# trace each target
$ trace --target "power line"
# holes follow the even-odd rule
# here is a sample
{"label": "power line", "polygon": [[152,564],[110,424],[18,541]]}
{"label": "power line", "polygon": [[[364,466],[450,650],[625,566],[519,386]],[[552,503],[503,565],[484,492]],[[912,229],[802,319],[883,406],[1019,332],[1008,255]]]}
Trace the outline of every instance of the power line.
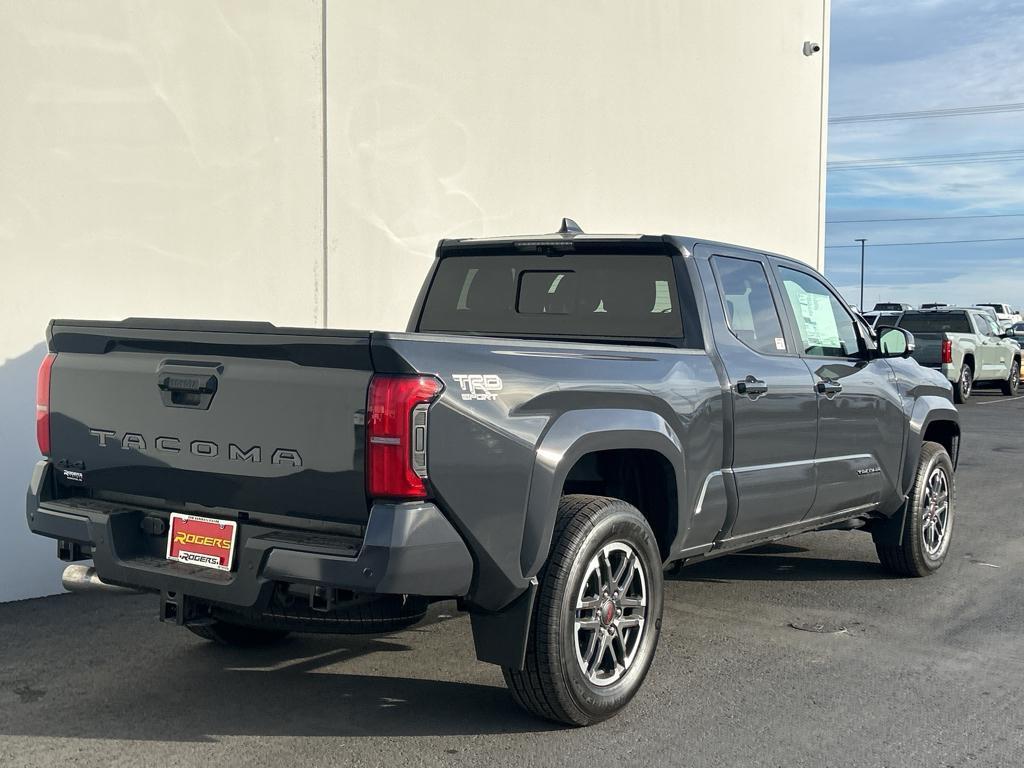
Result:
{"label": "power line", "polygon": [[831,168],[827,169],[829,173],[843,171],[861,171],[895,169],[918,167],[963,166],[1000,162],[1018,162],[1024,159],[1024,155],[993,158],[966,160],[950,160],[923,162],[888,163],[872,165],[863,165]]}
{"label": "power line", "polygon": [[[959,244],[984,243],[995,242],[1024,241],[1024,236],[1020,237],[974,239],[912,242],[892,243],[874,243],[869,247],[873,248],[890,247]],[[861,245],[825,245],[825,249],[855,248],[859,248]]]}
{"label": "power line", "polygon": [[952,158],[971,158],[981,156],[998,156],[1024,153],[1024,148],[1017,149],[975,151],[967,152],[909,156],[882,158],[839,160],[828,162],[832,166],[844,166],[871,163],[877,163],[893,161],[911,161]]}
{"label": "power line", "polygon": [[968,165],[980,163],[1017,161],[1024,160],[1024,149],[985,151],[868,159],[835,161],[827,163],[828,171],[859,170],[872,170],[890,168],[949,165]]}
{"label": "power line", "polygon": [[953,153],[948,153],[878,158],[835,160],[827,162],[829,167],[850,167],[862,165],[896,162],[911,162],[954,159],[958,160],[980,158],[999,158],[1007,156],[1015,156],[1024,153],[1024,148],[1017,149],[989,150]]}
{"label": "power line", "polygon": [[1004,214],[960,215],[951,215],[893,218],[874,218],[839,220],[826,220],[826,224],[871,223],[894,222],[904,222],[950,220],[984,219],[1014,217],[1024,217],[1024,213],[1006,213]]}
{"label": "power line", "polygon": [[829,118],[828,123],[831,125],[921,119],[955,117],[972,115],[989,114],[1024,111],[1024,103],[1003,103],[999,104],[902,112],[841,116]]}

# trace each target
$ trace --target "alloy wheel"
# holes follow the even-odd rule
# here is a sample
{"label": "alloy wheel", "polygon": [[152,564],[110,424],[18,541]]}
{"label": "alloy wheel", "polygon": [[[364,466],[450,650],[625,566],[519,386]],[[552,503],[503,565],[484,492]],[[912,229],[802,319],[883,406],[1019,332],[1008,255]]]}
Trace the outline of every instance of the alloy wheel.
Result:
{"label": "alloy wheel", "polygon": [[643,641],[648,599],[647,588],[648,580],[644,562],[630,544],[619,541],[605,545],[589,562],[577,598],[575,609],[574,636],[577,663],[588,681],[595,686],[603,687],[615,683],[629,670]]}
{"label": "alloy wheel", "polygon": [[925,553],[932,559],[939,557],[948,545],[950,528],[949,481],[945,471],[942,467],[935,467],[929,476],[926,484],[922,501],[922,536]]}
{"label": "alloy wheel", "polygon": [[972,377],[970,371],[970,369],[965,367],[962,372],[960,384],[962,397],[966,400],[970,395],[972,388]]}

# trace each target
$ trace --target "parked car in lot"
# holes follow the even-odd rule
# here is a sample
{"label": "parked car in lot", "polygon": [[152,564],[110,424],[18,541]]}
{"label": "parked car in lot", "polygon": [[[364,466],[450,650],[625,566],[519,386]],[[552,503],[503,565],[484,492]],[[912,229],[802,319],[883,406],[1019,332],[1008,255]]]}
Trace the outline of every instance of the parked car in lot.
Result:
{"label": "parked car in lot", "polygon": [[863,314],[862,316],[865,322],[873,329],[880,326],[895,326],[903,311],[872,311]]}
{"label": "parked car in lot", "polygon": [[976,309],[986,313],[999,330],[1007,328],[1009,324],[1005,321],[1000,321],[995,309],[990,306],[977,306]]}
{"label": "parked car in lot", "polygon": [[500,665],[516,702],[541,717],[582,726],[609,717],[626,705],[647,675],[662,627],[664,570],[820,528],[870,531],[884,569],[901,576],[926,576],[941,567],[951,541],[960,428],[949,381],[912,361],[913,336],[901,328],[870,334],[824,277],[800,262],[759,251],[681,236],[587,236],[568,221],[556,235],[442,241],[405,333],[279,328],[267,323],[144,319],[121,321],[53,320],[48,329],[49,352],[40,370],[36,414],[41,460],[34,471],[26,510],[30,530],[54,540],[68,565],[65,582],[73,589],[131,587],[159,594],[160,618],[214,641],[243,647],[276,641],[290,631],[389,632],[420,620],[429,601],[454,598],[470,614],[477,658]]}
{"label": "parked car in lot", "polygon": [[907,303],[895,302],[880,302],[875,304],[872,311],[875,312],[891,312],[900,313],[912,309],[912,305]]}
{"label": "parked car in lot", "polygon": [[1024,320],[1019,312],[1006,303],[979,303],[974,306],[985,308],[991,308],[994,312],[998,323],[1005,328]]}
{"label": "parked car in lot", "polygon": [[946,308],[939,310],[923,310],[904,312],[898,322],[898,326],[914,334],[915,345],[914,358],[922,365],[940,370],[947,379],[954,383],[955,402],[962,403],[968,399],[974,386],[993,385],[1000,387],[1005,395],[1016,395],[1019,386],[1021,367],[1021,350],[1017,343],[1006,338],[987,312],[977,308]]}
{"label": "parked car in lot", "polygon": [[936,302],[932,303],[923,303],[920,308],[923,310],[935,309],[944,308],[949,306],[947,303]]}
{"label": "parked car in lot", "polygon": [[1024,322],[1016,323],[1006,330],[1005,336],[1016,341],[1020,344],[1024,341]]}

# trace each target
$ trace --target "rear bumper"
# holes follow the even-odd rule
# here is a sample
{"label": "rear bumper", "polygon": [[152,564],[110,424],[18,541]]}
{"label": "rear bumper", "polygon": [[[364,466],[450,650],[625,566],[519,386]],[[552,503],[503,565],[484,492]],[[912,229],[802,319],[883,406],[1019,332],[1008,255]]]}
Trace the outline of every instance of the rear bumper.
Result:
{"label": "rear bumper", "polygon": [[929,363],[927,364],[921,363],[923,367],[932,369],[940,373],[948,380],[954,383],[959,380],[961,371],[959,367],[956,367],[952,364]]}
{"label": "rear bumper", "polygon": [[27,521],[32,532],[59,540],[66,551],[78,549],[92,558],[99,578],[107,583],[184,596],[231,606],[260,608],[268,603],[276,583],[303,584],[343,589],[362,594],[405,594],[438,597],[461,597],[468,593],[473,575],[473,561],[463,540],[435,505],[421,502],[373,504],[364,538],[276,528],[244,521],[239,522],[234,571],[222,572],[179,563],[165,559],[166,533],[151,533],[152,525],[143,523],[168,513],[141,507],[78,498],[49,501],[46,496],[51,465],[43,460],[36,465],[27,499]]}

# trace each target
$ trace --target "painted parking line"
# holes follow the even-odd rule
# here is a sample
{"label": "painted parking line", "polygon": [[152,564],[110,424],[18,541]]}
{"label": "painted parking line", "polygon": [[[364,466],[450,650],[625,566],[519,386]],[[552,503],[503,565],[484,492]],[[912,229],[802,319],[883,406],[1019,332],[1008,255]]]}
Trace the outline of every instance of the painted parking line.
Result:
{"label": "painted parking line", "polygon": [[1007,398],[996,400],[992,400],[983,402],[979,402],[978,405],[983,405],[998,404],[1010,402],[1018,400],[1024,399],[1024,395],[1019,396]]}

